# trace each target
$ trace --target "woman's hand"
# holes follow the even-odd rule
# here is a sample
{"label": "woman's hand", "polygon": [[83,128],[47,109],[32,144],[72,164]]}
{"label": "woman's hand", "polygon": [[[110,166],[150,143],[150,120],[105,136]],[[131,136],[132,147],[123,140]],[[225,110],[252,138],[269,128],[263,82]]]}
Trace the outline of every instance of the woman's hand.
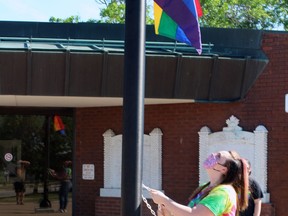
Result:
{"label": "woman's hand", "polygon": [[150,192],[151,197],[155,203],[159,205],[163,205],[164,204],[165,206],[165,201],[169,200],[169,199],[165,194],[160,191],[153,189],[151,189]]}
{"label": "woman's hand", "polygon": [[165,216],[163,213],[161,208],[159,204],[158,207],[157,212],[157,216]]}
{"label": "woman's hand", "polygon": [[172,216],[172,213],[171,215],[170,211],[167,210],[164,205],[158,205],[157,215],[160,216]]}
{"label": "woman's hand", "polygon": [[48,172],[51,176],[55,177],[56,173],[55,170],[48,168]]}
{"label": "woman's hand", "polygon": [[161,205],[158,205],[157,216],[165,216],[165,215],[162,208],[161,209]]}

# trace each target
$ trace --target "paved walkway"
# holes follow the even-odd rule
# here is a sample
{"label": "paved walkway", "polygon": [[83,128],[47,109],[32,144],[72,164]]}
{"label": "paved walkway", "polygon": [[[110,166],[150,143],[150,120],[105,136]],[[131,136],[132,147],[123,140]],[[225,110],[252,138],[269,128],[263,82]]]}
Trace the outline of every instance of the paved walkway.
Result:
{"label": "paved walkway", "polygon": [[[68,207],[68,212],[66,213],[62,213],[58,212],[59,204],[58,200],[52,200],[51,203],[52,208],[46,209],[40,208],[39,205],[39,201],[34,199],[34,201],[28,199],[28,197],[24,197],[24,205],[17,205],[16,202],[15,193],[13,189],[6,188],[1,188],[0,193],[0,198],[6,197],[10,197],[8,201],[0,200],[0,216],[52,216],[56,216],[60,215],[65,216],[72,216],[72,200],[73,199],[69,198]],[[33,193],[33,188],[31,187],[27,187],[26,190],[26,195]],[[43,188],[40,188],[40,189],[39,193],[43,192]],[[15,203],[14,201],[15,198]]]}
{"label": "paved walkway", "polygon": [[43,209],[39,209],[39,203],[33,202],[27,202],[23,204],[25,205],[17,205],[16,203],[10,202],[0,202],[0,215],[3,216],[53,216],[71,216],[72,214],[72,202],[73,201],[69,200],[68,208],[68,212],[66,213],[62,213],[58,212],[58,210],[59,206],[58,201],[53,201],[51,202],[52,208],[49,210],[55,211],[53,212],[46,211]]}

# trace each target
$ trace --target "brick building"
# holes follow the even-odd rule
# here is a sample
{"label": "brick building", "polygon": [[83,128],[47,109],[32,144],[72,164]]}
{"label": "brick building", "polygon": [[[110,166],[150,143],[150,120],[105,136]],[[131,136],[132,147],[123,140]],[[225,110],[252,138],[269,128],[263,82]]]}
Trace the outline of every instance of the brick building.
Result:
{"label": "brick building", "polygon": [[[268,131],[268,141],[267,168],[268,172],[267,187],[270,194],[270,202],[263,204],[262,216],[286,216],[287,184],[288,175],[286,171],[288,167],[285,161],[287,154],[285,150],[288,138],[287,128],[288,118],[285,108],[285,95],[288,91],[288,65],[287,61],[288,55],[288,32],[264,31],[255,31],[260,45],[259,49],[253,47],[255,56],[259,56],[258,50],[262,50],[269,61],[265,67],[255,67],[250,70],[261,70],[254,74],[256,78],[250,82],[248,87],[243,86],[248,90],[236,95],[237,99],[224,101],[211,100],[192,102],[188,102],[189,97],[181,102],[145,104],[145,134],[149,134],[154,128],[159,128],[163,132],[162,141],[162,189],[174,200],[185,204],[193,189],[197,187],[199,179],[198,163],[199,155],[199,131],[202,126],[207,125],[214,131],[219,131],[223,128],[225,120],[234,115],[240,119],[240,126],[249,131],[253,131],[257,125],[264,125]],[[115,134],[122,134],[122,106],[116,103],[112,105],[78,106],[73,107],[76,126],[75,131],[74,168],[73,213],[77,216],[92,216],[120,215],[120,198],[114,197],[104,197],[99,194],[104,185],[104,146],[103,135],[108,129],[112,129]],[[219,36],[235,39],[245,30],[233,30],[213,29],[213,32]],[[93,164],[95,168],[95,178],[91,180],[83,179],[82,172],[83,164]],[[208,43],[207,39],[209,30],[204,29],[204,43]],[[149,216],[150,212],[143,205],[143,214]],[[237,70],[237,65],[232,65],[229,72],[233,73],[233,69]],[[245,44],[245,37],[242,37],[240,45]],[[41,93],[38,87],[39,95],[50,95],[46,92]],[[60,93],[50,92],[53,96],[57,95],[64,96]],[[86,26],[85,29],[88,33],[92,26]],[[75,89],[74,94],[84,94],[80,89],[77,93]],[[247,37],[247,43],[253,43]],[[40,28],[38,23],[38,33],[40,34]],[[239,48],[237,52],[245,52]],[[107,94],[115,92],[106,91]],[[14,37],[20,36],[13,33]],[[245,50],[249,52],[249,46]],[[152,91],[151,87],[146,88]],[[157,208],[152,204],[153,209]],[[18,23],[18,27],[23,25]],[[63,60],[65,66],[65,56]]]}
{"label": "brick building", "polygon": [[[264,125],[269,132],[268,139],[268,189],[271,203],[263,204],[262,216],[282,216],[286,215],[287,177],[286,171],[288,167],[284,161],[287,156],[285,148],[288,141],[288,136],[286,131],[288,120],[288,115],[285,111],[285,95],[288,90],[288,64],[286,60],[288,55],[288,34],[279,32],[264,32],[261,45],[270,62],[243,100],[230,103],[196,103],[157,105],[145,105],[145,134],[149,133],[153,128],[158,127],[163,131],[163,188],[169,196],[179,202],[186,203],[191,192],[198,184],[198,156],[199,144],[198,131],[204,124],[216,131],[221,130],[225,120],[233,114],[237,116],[241,121],[240,125],[248,130],[254,130],[257,125]],[[81,173],[81,164],[91,163],[95,164],[95,182],[84,182],[79,175],[77,181],[78,188],[76,194],[76,215],[119,215],[120,209],[120,198],[106,198],[100,197],[100,190],[103,186],[103,134],[108,128],[112,128],[116,134],[122,134],[122,107],[103,107],[99,108],[83,108],[76,110],[77,133],[76,138],[76,161],[78,165],[76,169]],[[145,215],[150,215],[146,208]],[[82,199],[84,193],[86,198]]]}

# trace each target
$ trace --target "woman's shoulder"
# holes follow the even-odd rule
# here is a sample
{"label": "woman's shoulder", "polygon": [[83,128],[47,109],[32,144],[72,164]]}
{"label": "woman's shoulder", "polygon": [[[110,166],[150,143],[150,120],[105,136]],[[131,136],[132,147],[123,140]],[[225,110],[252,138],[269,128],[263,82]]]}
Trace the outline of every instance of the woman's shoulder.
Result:
{"label": "woman's shoulder", "polygon": [[220,191],[224,191],[229,193],[230,194],[236,194],[236,192],[233,186],[228,184],[221,184],[212,189],[212,191],[215,190]]}

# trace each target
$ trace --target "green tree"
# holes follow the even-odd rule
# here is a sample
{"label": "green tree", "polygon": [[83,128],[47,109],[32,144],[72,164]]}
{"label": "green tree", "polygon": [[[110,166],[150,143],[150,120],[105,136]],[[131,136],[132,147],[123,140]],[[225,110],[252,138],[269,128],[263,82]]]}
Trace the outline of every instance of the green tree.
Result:
{"label": "green tree", "polygon": [[49,18],[49,22],[62,23],[76,23],[81,22],[80,16],[76,15],[77,16],[71,16],[67,18],[63,19],[61,18],[57,18],[53,16]]}
{"label": "green tree", "polygon": [[[46,120],[45,116],[38,116],[6,115],[2,115],[0,118],[0,140],[21,140],[21,159],[30,161],[32,163],[27,170],[27,174],[34,176],[36,182],[42,180],[43,174],[45,168],[46,160],[45,162],[46,156],[45,148],[46,136]],[[62,117],[63,122],[65,125],[65,131],[66,135],[64,136],[59,133],[54,131],[53,125],[52,118],[50,123],[50,163],[51,167],[56,167],[64,161],[62,160],[72,160],[72,146],[73,128],[72,117]]]}
{"label": "green tree", "polygon": [[101,18],[100,22],[107,23],[125,23],[125,3],[116,1],[111,1],[107,6],[106,8],[101,9],[100,14]]}
{"label": "green tree", "polygon": [[44,164],[44,149],[43,136],[43,132],[42,128],[44,119],[36,116],[23,116],[17,115],[15,116],[5,115],[0,117],[0,140],[21,140],[21,158],[13,158],[13,163],[17,164],[16,163],[18,159],[26,160],[30,161],[32,165],[27,171],[27,173],[33,175],[36,179],[40,179],[42,175],[42,169],[38,164]]}
{"label": "green tree", "polygon": [[[251,1],[243,0],[199,0],[203,11],[203,15],[199,20],[201,27],[210,27],[233,28],[260,29],[265,29],[270,30],[281,26],[288,31],[288,5],[287,0],[249,0]],[[124,23],[125,1],[121,0],[95,0],[98,4],[106,6],[100,11],[101,22]],[[147,1],[147,24],[153,24],[153,18],[151,12],[153,8],[152,1]]]}
{"label": "green tree", "polygon": [[[281,27],[288,31],[288,4],[287,0],[249,0],[251,1],[243,0],[199,0],[203,11],[203,15],[199,20],[201,28],[202,27],[235,28],[272,30]],[[100,12],[100,20],[91,19],[86,22],[116,23],[125,23],[125,0],[94,0],[101,7]],[[154,24],[153,15],[153,0],[147,0],[147,7],[146,24]],[[80,16],[72,16],[66,19],[62,19],[51,17],[49,21],[52,22],[80,22]]]}
{"label": "green tree", "polygon": [[288,27],[288,5],[287,0],[283,1],[279,0],[249,0],[251,1],[243,0],[200,0],[203,12],[203,15],[200,19],[200,25],[203,27],[210,27],[233,28],[260,29],[274,29],[279,26],[283,26],[287,31]]}
{"label": "green tree", "polygon": [[[95,0],[99,5],[103,5],[104,6],[100,11],[100,15],[101,19],[100,22],[105,23],[125,23],[125,1],[123,0]],[[146,23],[148,24],[152,24],[155,22],[154,21],[151,15],[152,6],[153,5],[148,3],[146,9]]]}

